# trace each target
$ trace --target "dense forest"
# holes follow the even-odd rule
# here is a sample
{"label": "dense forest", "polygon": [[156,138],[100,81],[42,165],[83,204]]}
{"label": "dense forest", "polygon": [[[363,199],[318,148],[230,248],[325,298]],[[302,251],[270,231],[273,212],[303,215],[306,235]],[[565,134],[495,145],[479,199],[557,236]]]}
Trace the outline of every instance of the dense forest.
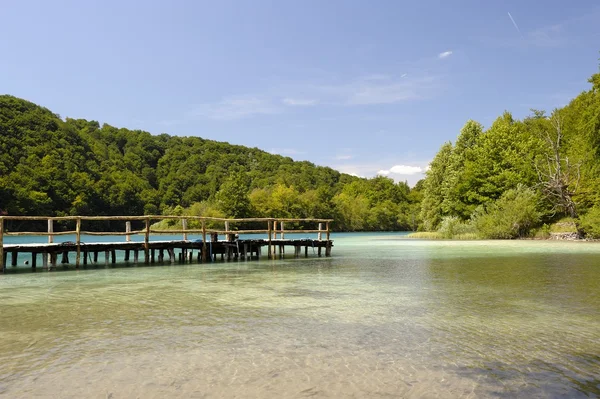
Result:
{"label": "dense forest", "polygon": [[44,108],[27,101],[6,95],[0,97],[0,210],[11,215],[110,215],[181,214],[227,217],[297,217],[334,218],[337,231],[418,230],[429,232],[431,237],[456,238],[508,238],[544,236],[555,222],[568,218],[580,236],[600,237],[600,73],[590,77],[591,88],[577,96],[567,105],[550,113],[533,109],[530,116],[519,121],[506,111],[486,129],[478,122],[468,120],[453,143],[444,143],[432,161],[424,179],[411,189],[407,184],[381,176],[369,179],[347,175],[331,169],[250,148],[194,137],[181,137],[120,128],[81,119],[63,119]]}
{"label": "dense forest", "polygon": [[531,115],[519,121],[507,112],[497,118],[486,131],[481,124],[471,120],[464,125],[454,144],[444,143],[431,163],[423,183],[421,213],[422,229],[435,232],[442,237],[516,238],[547,233],[552,223],[563,218],[568,218],[580,236],[600,237],[600,73],[590,77],[591,89],[580,94],[567,105],[548,114],[543,111],[531,110]]}
{"label": "dense forest", "polygon": [[181,137],[120,128],[81,119],[61,118],[47,109],[15,97],[4,95],[0,97],[0,210],[11,215],[110,215],[185,214],[237,217],[301,217],[334,218],[336,230],[416,230],[420,205],[419,190],[411,190],[406,183],[397,183],[386,177],[366,179],[343,174],[330,168],[316,166],[309,162],[295,162],[291,158],[270,154],[261,150],[193,137]]}

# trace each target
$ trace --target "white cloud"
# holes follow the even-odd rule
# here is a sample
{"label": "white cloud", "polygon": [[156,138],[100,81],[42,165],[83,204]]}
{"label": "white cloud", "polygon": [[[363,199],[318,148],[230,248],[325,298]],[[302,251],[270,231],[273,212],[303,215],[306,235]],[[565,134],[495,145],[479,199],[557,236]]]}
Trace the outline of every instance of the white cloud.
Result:
{"label": "white cloud", "polygon": [[441,77],[425,74],[415,74],[410,77],[405,73],[399,76],[394,77],[386,75],[370,75],[360,78],[328,84],[290,84],[265,90],[261,93],[225,97],[218,101],[211,103],[205,103],[194,106],[183,119],[187,120],[201,118],[217,120],[232,120],[261,115],[270,115],[285,112],[287,107],[309,107],[318,105],[329,106],[355,106],[393,104],[435,97],[444,87]]}
{"label": "white cloud", "polygon": [[191,116],[219,120],[229,120],[238,119],[255,115],[275,114],[280,112],[280,109],[273,104],[272,101],[258,97],[248,96],[236,96],[232,97],[228,97],[214,104],[201,104],[197,106],[190,112]]}
{"label": "white cloud", "polygon": [[352,155],[342,154],[343,155],[338,155],[333,158],[336,160],[349,160],[353,158],[353,156]]}
{"label": "white cloud", "polygon": [[303,153],[305,152],[290,148],[274,148],[269,151],[269,152],[273,154],[286,155],[296,155],[305,154]]}
{"label": "white cloud", "polygon": [[438,58],[443,59],[448,57],[454,53],[451,51],[446,51],[441,53],[438,56]]}
{"label": "white cloud", "polygon": [[376,174],[387,176],[391,174],[400,175],[414,175],[419,174],[424,172],[423,168],[418,166],[400,165],[394,165],[388,170],[379,170]]}
{"label": "white cloud", "polygon": [[315,105],[319,102],[318,101],[313,99],[291,98],[285,98],[281,101],[286,105],[293,106],[311,106]]}

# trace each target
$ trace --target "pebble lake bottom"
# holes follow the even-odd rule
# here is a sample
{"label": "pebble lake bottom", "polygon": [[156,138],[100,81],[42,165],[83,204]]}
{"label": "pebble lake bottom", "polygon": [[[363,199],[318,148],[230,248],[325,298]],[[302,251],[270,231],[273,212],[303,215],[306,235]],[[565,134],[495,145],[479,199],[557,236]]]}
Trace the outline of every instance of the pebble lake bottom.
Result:
{"label": "pebble lake bottom", "polygon": [[86,269],[0,275],[0,397],[13,398],[182,398],[409,397],[422,398],[499,397],[584,398],[600,396],[600,243],[541,241],[430,241],[406,239],[402,233],[332,234],[335,246],[332,258],[308,258],[159,266],[90,267]]}

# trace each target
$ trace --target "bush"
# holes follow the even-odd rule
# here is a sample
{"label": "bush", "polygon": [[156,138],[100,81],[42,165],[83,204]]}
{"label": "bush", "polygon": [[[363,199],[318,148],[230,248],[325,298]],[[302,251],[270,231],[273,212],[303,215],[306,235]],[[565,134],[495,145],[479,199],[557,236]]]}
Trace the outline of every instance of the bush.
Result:
{"label": "bush", "polygon": [[517,188],[506,191],[498,200],[490,205],[486,208],[481,207],[476,210],[472,217],[472,222],[480,236],[487,238],[508,239],[527,236],[533,227],[540,222],[541,214],[537,209],[538,197],[535,191],[520,184]]}
{"label": "bush", "polygon": [[475,228],[469,223],[464,222],[457,217],[453,216],[448,217],[444,217],[437,231],[443,238],[456,238],[461,235],[467,235],[476,233]]}
{"label": "bush", "polygon": [[595,239],[600,238],[600,206],[594,206],[585,214],[580,216],[579,221],[579,226],[584,232],[586,237]]}

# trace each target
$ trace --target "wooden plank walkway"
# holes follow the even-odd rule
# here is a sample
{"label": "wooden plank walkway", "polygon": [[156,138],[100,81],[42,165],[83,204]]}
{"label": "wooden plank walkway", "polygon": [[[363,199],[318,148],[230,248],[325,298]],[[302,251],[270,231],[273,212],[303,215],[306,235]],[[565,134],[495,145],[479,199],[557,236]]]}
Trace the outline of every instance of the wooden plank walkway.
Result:
{"label": "wooden plank walkway", "polygon": [[[29,255],[26,261],[34,271],[38,265],[38,255],[41,255],[41,267],[50,270],[59,264],[74,264],[78,269],[81,265],[98,264],[100,259],[105,264],[114,264],[119,261],[148,264],[170,262],[205,262],[216,261],[220,255],[221,260],[238,260],[261,259],[263,247],[267,249],[266,256],[270,259],[284,256],[286,247],[292,247],[294,257],[299,257],[304,249],[304,256],[308,257],[310,252],[331,257],[332,240],[330,240],[329,219],[225,219],[183,216],[170,216],[62,217],[58,218],[6,216],[0,216],[0,262],[2,273],[6,272],[9,255],[11,259],[10,265],[14,267],[18,265],[19,254],[25,253]],[[86,221],[126,221],[125,232],[112,232],[82,231],[81,224]],[[48,228],[46,232],[6,232],[5,222],[10,220],[31,222],[38,221],[47,221]],[[48,243],[26,243],[12,244],[4,243],[4,236],[48,236]],[[152,229],[151,220],[175,219],[181,222],[182,228],[174,230]],[[125,236],[125,241],[115,242],[85,242],[81,240],[82,235],[95,236]],[[230,224],[258,223],[267,222],[267,229],[243,230],[230,230]],[[75,230],[54,232],[54,222],[58,220],[62,222],[76,222]],[[150,240],[151,234],[183,234],[183,240]],[[318,223],[318,229],[284,229],[284,223],[307,224]],[[295,239],[285,238],[285,234],[301,234],[317,233],[316,239],[309,238]],[[54,236],[75,234],[75,240],[61,243],[54,243]],[[267,234],[268,238],[248,239],[239,239],[239,234],[255,234],[258,233]],[[131,222],[143,222],[145,226],[143,230],[131,231]],[[209,223],[223,223],[224,230],[210,229],[205,226]],[[187,229],[190,220],[201,224],[201,229]],[[188,240],[188,234],[201,233],[203,238],[196,240]],[[131,235],[144,234],[144,241],[131,241]],[[125,252],[123,257],[117,257],[117,251]],[[225,235],[225,240],[219,240],[219,234]]]}

